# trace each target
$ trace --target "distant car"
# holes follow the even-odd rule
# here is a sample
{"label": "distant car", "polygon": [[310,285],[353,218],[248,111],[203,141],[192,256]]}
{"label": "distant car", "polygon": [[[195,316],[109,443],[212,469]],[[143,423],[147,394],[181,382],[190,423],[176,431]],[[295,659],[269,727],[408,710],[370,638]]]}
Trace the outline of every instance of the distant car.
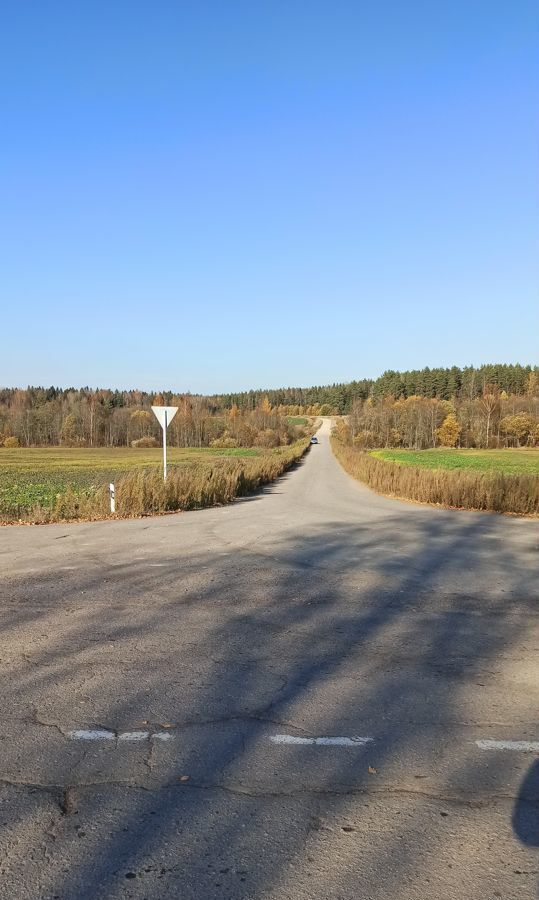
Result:
{"label": "distant car", "polygon": [[318,444],[318,438],[315,436],[313,436],[310,441],[310,444]]}

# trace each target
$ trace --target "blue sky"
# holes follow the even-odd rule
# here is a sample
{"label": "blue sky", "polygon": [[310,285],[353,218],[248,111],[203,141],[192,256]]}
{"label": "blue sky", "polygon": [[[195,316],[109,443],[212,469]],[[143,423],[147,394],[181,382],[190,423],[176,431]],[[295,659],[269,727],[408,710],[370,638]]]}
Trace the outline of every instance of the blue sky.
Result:
{"label": "blue sky", "polygon": [[1,165],[0,170],[0,253],[1,327],[0,384],[93,385],[204,392],[339,381],[380,374],[384,369],[504,361],[536,362],[539,356],[537,122],[538,80],[537,43],[539,14],[535,2],[495,0],[390,3],[295,0],[263,2],[67,2],[51,0],[40,4],[4,4],[0,42]]}

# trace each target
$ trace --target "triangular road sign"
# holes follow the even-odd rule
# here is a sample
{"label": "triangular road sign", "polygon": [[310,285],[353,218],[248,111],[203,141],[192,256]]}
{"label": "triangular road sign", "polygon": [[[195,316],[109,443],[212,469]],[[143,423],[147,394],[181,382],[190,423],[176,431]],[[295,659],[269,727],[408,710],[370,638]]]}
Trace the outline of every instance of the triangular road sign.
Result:
{"label": "triangular road sign", "polygon": [[177,411],[179,407],[167,406],[152,406],[151,408],[158,420],[163,430],[165,426],[165,413],[166,415],[166,426],[169,426]]}

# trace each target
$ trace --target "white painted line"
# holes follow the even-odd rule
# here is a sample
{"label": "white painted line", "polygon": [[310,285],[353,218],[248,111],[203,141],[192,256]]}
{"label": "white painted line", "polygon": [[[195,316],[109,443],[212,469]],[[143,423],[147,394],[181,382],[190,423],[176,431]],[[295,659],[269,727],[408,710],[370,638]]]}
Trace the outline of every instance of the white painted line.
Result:
{"label": "white painted line", "polygon": [[132,732],[123,732],[118,735],[118,740],[124,742],[136,742],[146,740],[149,736],[149,731],[134,731]]}
{"label": "white painted line", "polygon": [[101,729],[79,729],[68,732],[68,737],[72,740],[95,741],[112,741],[116,740],[119,742],[138,742],[150,739],[156,739],[164,742],[169,741],[174,739],[174,734],[168,732],[159,732],[153,733],[146,730],[116,733],[112,731]]}
{"label": "white painted line", "polygon": [[506,740],[478,740],[474,743],[482,750],[491,750],[498,751],[509,750],[529,752],[539,752],[539,741],[532,741],[520,740],[516,741]]}
{"label": "white painted line", "polygon": [[106,730],[85,730],[81,729],[68,732],[68,737],[73,740],[85,740],[89,741],[108,740],[115,740],[116,736],[114,732]]}
{"label": "white painted line", "polygon": [[289,745],[306,745],[329,746],[342,746],[351,747],[364,745],[375,740],[370,737],[361,737],[357,736],[353,737],[338,736],[332,737],[316,737],[306,738],[290,735],[282,734],[272,735],[270,739],[273,743]]}

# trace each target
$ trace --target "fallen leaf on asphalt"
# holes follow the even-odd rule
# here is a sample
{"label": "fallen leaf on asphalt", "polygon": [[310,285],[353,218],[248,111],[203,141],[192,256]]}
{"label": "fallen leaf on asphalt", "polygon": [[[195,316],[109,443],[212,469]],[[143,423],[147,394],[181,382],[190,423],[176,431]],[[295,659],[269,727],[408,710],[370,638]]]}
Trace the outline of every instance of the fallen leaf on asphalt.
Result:
{"label": "fallen leaf on asphalt", "polygon": [[173,724],[171,723],[161,723],[161,727],[166,729],[174,727],[173,726]]}
{"label": "fallen leaf on asphalt", "polygon": [[369,774],[377,774],[377,769],[371,766],[369,766],[368,769]]}
{"label": "fallen leaf on asphalt", "polygon": [[181,782],[185,782],[189,780],[190,776],[186,775],[182,775],[179,779]]}

